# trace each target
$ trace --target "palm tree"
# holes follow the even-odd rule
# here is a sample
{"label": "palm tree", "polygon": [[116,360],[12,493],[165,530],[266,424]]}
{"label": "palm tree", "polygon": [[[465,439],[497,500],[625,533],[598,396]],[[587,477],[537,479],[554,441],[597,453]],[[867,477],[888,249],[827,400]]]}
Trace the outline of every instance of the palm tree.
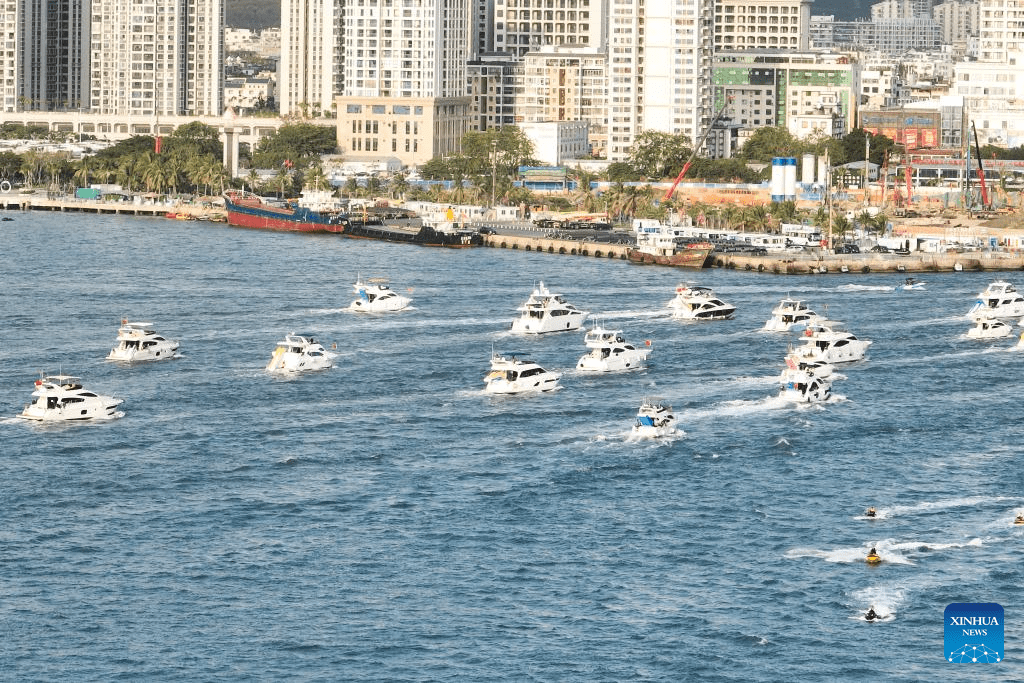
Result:
{"label": "palm tree", "polygon": [[94,162],[94,158],[89,156],[83,156],[78,163],[77,169],[72,177],[79,187],[88,187],[90,183],[90,175],[93,173],[92,168]]}

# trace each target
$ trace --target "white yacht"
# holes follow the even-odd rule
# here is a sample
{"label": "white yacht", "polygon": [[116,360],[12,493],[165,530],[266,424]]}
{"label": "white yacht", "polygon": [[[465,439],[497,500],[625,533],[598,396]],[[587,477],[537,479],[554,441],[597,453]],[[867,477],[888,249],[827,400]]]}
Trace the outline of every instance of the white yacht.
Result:
{"label": "white yacht", "polygon": [[161,360],[172,358],[179,347],[179,342],[175,340],[170,340],[158,334],[152,328],[154,324],[147,322],[130,322],[122,319],[122,326],[118,329],[117,344],[107,356],[108,360],[127,362]]}
{"label": "white yacht", "polygon": [[553,332],[576,330],[581,327],[588,314],[586,311],[582,311],[567,302],[562,295],[550,292],[541,280],[524,304],[517,309],[521,315],[511,324],[511,332],[519,334],[539,334]]}
{"label": "white yacht", "polygon": [[973,339],[996,339],[1010,336],[1013,332],[1012,326],[1005,322],[996,318],[982,318],[980,317],[975,320],[975,326],[967,331],[966,336]]}
{"label": "white yacht", "polygon": [[365,281],[358,279],[353,288],[358,298],[350,304],[350,309],[354,311],[373,312],[391,312],[400,311],[408,307],[411,303],[411,298],[399,294],[390,288],[386,279],[382,278],[371,278]]}
{"label": "white yacht", "polygon": [[503,394],[512,394],[549,391],[558,388],[558,382],[562,374],[545,370],[535,362],[518,358],[516,354],[496,355],[491,356],[491,370],[484,378],[485,386],[484,391],[488,393]]}
{"label": "white yacht", "polygon": [[977,300],[966,316],[973,319],[984,318],[1021,317],[1024,313],[1024,297],[1018,292],[1013,284],[1005,281],[997,281],[990,284],[983,292],[979,293]]}
{"label": "white yacht", "polygon": [[819,377],[809,370],[788,368],[784,373],[781,390],[779,396],[786,400],[801,403],[811,403],[827,401],[831,394],[831,380],[826,377]]}
{"label": "white yacht", "polygon": [[596,325],[584,336],[584,344],[592,350],[580,358],[577,364],[577,369],[590,372],[604,372],[630,370],[643,367],[651,351],[649,347],[639,348],[625,341],[621,330],[612,330]]}
{"label": "white yacht", "polygon": [[668,303],[673,318],[689,320],[700,320],[731,319],[736,309],[735,306],[726,303],[716,296],[711,288],[698,286],[688,286],[681,283],[676,289],[676,296]]}
{"label": "white yacht", "polygon": [[116,409],[124,400],[101,395],[85,389],[79,382],[79,378],[65,375],[52,375],[36,380],[31,403],[25,407],[19,416],[25,419],[44,422],[81,421],[100,419],[110,419],[124,416]]}
{"label": "white yacht", "polygon": [[815,313],[804,301],[787,298],[781,301],[771,312],[771,317],[765,324],[762,331],[773,332],[789,332],[793,327],[804,325],[812,321],[818,320],[822,317]]}
{"label": "white yacht", "polygon": [[824,320],[809,322],[803,334],[804,345],[796,348],[792,353],[803,361],[821,361],[831,364],[852,362],[864,359],[868,347],[873,343],[869,340],[861,340],[848,331],[841,329],[839,322]]}
{"label": "white yacht", "polygon": [[784,383],[788,382],[794,371],[808,371],[821,378],[827,378],[831,381],[845,377],[836,371],[833,365],[827,362],[820,360],[815,360],[804,357],[794,351],[790,351],[785,358],[786,368],[781,372],[780,380]]}
{"label": "white yacht", "polygon": [[332,367],[336,354],[328,351],[311,335],[307,334],[299,335],[292,333],[285,336],[285,340],[278,342],[271,359],[266,368],[267,372],[280,373],[295,373],[327,369]]}
{"label": "white yacht", "polygon": [[636,437],[645,438],[657,438],[677,434],[676,420],[671,406],[659,401],[651,399],[645,399],[639,409],[636,418],[632,431]]}

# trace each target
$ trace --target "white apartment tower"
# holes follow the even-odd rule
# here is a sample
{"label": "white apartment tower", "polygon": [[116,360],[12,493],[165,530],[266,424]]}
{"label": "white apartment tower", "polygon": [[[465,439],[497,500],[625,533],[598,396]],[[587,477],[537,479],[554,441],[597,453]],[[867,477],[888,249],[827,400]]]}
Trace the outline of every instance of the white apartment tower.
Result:
{"label": "white apartment tower", "polygon": [[1002,64],[1013,65],[1020,63],[1024,49],[1024,3],[1019,0],[980,0],[980,17],[978,59],[983,62],[997,62]]}
{"label": "white apartment tower", "polygon": [[330,111],[343,87],[343,66],[346,53],[343,49],[342,22],[344,18],[344,0],[281,0],[282,41],[278,75],[277,102],[281,116],[293,114],[314,114],[315,110]]}
{"label": "white apartment tower", "polygon": [[646,130],[685,135],[695,144],[712,118],[712,64],[714,52],[714,0],[610,0],[608,158],[615,162],[626,159],[636,138]]}
{"label": "white apartment tower", "polygon": [[220,116],[223,111],[223,52],[224,0],[92,0],[91,7],[90,108],[93,113],[145,116],[172,115]]}
{"label": "white apartment tower", "polygon": [[467,64],[470,51],[470,0],[345,0],[342,10],[346,57],[343,67],[343,89],[337,100],[339,148],[349,157],[397,157],[406,164],[420,164],[434,157],[460,152],[461,138],[470,130],[472,101],[467,92]]}
{"label": "white apartment tower", "polygon": [[608,0],[489,0],[494,3],[493,40],[493,50],[521,57],[528,52],[559,46],[572,48],[599,47],[605,44],[607,23],[605,19]]}
{"label": "white apartment tower", "polygon": [[807,51],[809,46],[809,30],[811,11],[811,0],[759,0],[748,3],[743,0],[719,0],[715,5],[715,46],[718,51],[781,49],[796,51]]}

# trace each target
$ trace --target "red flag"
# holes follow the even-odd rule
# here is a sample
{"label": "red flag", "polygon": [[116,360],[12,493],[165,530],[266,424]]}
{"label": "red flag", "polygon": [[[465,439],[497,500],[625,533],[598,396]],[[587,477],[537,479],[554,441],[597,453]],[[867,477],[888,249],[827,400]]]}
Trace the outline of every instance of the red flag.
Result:
{"label": "red flag", "polygon": [[161,153],[162,140],[162,136],[157,136],[155,140],[155,151],[156,155]]}

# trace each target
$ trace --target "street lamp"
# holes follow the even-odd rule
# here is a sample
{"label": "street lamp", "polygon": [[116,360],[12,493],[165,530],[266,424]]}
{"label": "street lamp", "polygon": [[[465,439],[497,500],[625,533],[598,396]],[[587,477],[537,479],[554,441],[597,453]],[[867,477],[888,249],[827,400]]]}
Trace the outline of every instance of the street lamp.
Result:
{"label": "street lamp", "polygon": [[491,203],[492,211],[495,204],[496,180],[497,150],[498,141],[495,139],[491,141],[492,147],[492,180]]}

